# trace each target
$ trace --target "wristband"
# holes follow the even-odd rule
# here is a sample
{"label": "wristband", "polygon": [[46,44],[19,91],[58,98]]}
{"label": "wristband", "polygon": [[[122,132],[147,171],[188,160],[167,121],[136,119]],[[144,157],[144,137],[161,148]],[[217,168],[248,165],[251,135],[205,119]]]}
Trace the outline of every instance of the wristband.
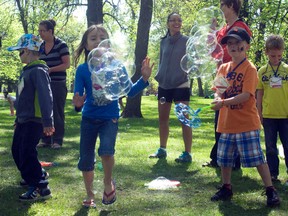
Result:
{"label": "wristband", "polygon": [[224,99],[222,99],[221,106],[222,107],[224,107]]}

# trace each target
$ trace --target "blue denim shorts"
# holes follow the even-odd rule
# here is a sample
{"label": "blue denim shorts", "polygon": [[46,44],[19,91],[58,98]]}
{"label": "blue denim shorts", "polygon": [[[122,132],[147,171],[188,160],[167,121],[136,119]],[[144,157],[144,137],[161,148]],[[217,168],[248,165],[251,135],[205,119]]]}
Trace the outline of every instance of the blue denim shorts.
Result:
{"label": "blue denim shorts", "polygon": [[217,162],[219,166],[226,167],[232,167],[234,163],[234,159],[240,154],[241,163],[243,167],[255,167],[262,164],[266,163],[265,157],[262,150],[260,143],[260,130],[251,131],[234,134],[221,133],[221,135],[218,143],[217,156]]}
{"label": "blue denim shorts", "polygon": [[81,125],[80,148],[80,156],[79,160],[78,165],[79,170],[84,171],[90,171],[94,170],[95,158],[95,149],[96,141],[99,135],[100,140],[100,144],[98,150],[98,156],[113,156],[115,152],[115,145],[118,128],[118,119],[111,119],[107,120],[97,119],[91,119],[86,117],[82,117]]}

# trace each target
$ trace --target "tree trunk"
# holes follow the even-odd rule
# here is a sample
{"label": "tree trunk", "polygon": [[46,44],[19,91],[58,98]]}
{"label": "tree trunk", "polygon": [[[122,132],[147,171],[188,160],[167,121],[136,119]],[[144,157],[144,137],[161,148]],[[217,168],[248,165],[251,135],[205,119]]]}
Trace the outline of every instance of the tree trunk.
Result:
{"label": "tree trunk", "polygon": [[25,11],[25,5],[21,5],[21,4],[20,0],[16,0],[16,3],[19,11],[21,23],[22,23],[23,29],[26,35],[28,33],[28,29],[27,16],[27,11]]}
{"label": "tree trunk", "polygon": [[204,91],[203,90],[202,81],[200,77],[197,78],[198,88],[198,96],[200,97],[204,97]]}
{"label": "tree trunk", "polygon": [[[139,17],[137,35],[135,53],[135,60],[136,70],[134,74],[131,79],[134,84],[141,76],[141,66],[142,62],[147,55],[149,36],[150,26],[152,17],[153,1],[154,0],[141,0],[140,16]],[[142,92],[135,96],[136,97],[130,98],[128,96],[126,106],[123,112],[123,117],[126,118],[133,117],[137,118],[141,118],[143,117],[141,111],[141,102]]]}
{"label": "tree trunk", "polygon": [[[257,39],[258,43],[260,43],[260,41],[265,41],[264,38],[265,33],[266,29],[266,23],[261,21],[259,24],[258,34],[258,38]],[[255,65],[258,66],[260,64],[262,55],[262,49],[258,49],[255,53]],[[259,9],[260,13],[261,14],[263,10],[263,8],[261,8]]]}
{"label": "tree trunk", "polygon": [[194,79],[192,78],[190,81],[190,96],[193,96],[193,90],[192,92]]}
{"label": "tree trunk", "polygon": [[103,0],[88,0],[87,8],[86,13],[87,19],[87,23],[88,27],[94,24],[103,24]]}

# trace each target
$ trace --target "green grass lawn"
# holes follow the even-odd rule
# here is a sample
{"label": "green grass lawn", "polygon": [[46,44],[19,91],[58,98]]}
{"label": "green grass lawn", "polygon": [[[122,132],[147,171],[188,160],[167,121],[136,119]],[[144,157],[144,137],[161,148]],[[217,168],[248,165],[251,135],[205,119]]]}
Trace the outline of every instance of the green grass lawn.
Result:
{"label": "green grass lawn", "polygon": [[[79,155],[79,130],[81,114],[74,112],[71,102],[71,95],[69,95],[66,107],[66,134],[63,148],[59,150],[44,148],[38,151],[40,160],[45,161],[57,162],[58,166],[46,168],[50,175],[49,180],[53,198],[46,201],[40,201],[32,203],[23,203],[18,200],[18,195],[26,191],[18,185],[20,179],[20,175],[14,163],[11,153],[11,147],[14,117],[9,116],[9,107],[6,101],[0,100],[0,216],[36,215],[41,216],[119,215],[228,215],[284,215],[288,215],[288,188],[283,185],[288,178],[285,169],[284,160],[281,158],[280,177],[281,183],[275,185],[282,200],[281,207],[274,209],[266,208],[266,197],[261,195],[264,190],[262,182],[255,168],[244,168],[239,171],[234,171],[232,178],[234,196],[231,202],[211,202],[210,198],[216,191],[216,187],[220,185],[220,169],[202,168],[202,164],[209,160],[209,154],[214,141],[214,111],[205,111],[201,112],[202,126],[193,130],[193,163],[188,165],[182,165],[174,162],[184,148],[180,125],[173,112],[171,112],[170,129],[167,152],[168,156],[166,160],[149,159],[148,155],[154,152],[159,147],[157,102],[154,96],[142,97],[142,107],[143,119],[120,119],[116,147],[114,176],[117,186],[117,200],[115,204],[108,207],[101,204],[103,189],[103,172],[96,168],[94,186],[96,194],[97,209],[88,209],[81,206],[81,202],[85,197],[85,191],[81,173],[77,168],[77,163]],[[163,191],[150,191],[143,185],[162,175],[168,179],[180,181],[181,185],[178,189]],[[209,104],[212,99],[204,99],[192,96],[191,106],[195,109]]]}

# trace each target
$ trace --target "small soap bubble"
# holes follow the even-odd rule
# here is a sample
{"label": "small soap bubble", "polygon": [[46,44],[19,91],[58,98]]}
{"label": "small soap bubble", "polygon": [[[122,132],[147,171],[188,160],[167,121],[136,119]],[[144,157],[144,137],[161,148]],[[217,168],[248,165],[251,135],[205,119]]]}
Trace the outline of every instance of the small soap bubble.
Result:
{"label": "small soap bubble", "polygon": [[159,101],[161,105],[162,104],[165,104],[166,102],[166,98],[165,97],[161,97]]}

